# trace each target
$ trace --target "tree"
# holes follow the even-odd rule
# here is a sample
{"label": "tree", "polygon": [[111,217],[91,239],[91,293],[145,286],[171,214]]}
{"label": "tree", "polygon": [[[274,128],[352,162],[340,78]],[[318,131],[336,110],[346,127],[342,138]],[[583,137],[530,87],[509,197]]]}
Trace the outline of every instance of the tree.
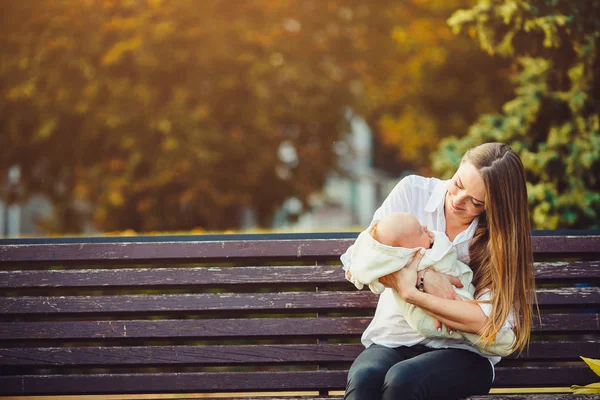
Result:
{"label": "tree", "polygon": [[447,139],[440,144],[439,150],[432,158],[436,170],[446,177],[467,149],[483,142],[500,141],[509,144],[520,154],[527,172],[529,198],[532,214],[533,226],[538,229],[600,228],[600,147],[600,64],[598,50],[600,42],[600,1],[593,0],[578,2],[559,0],[512,1],[506,0],[481,0],[476,6],[468,10],[456,11],[449,23],[458,31],[475,28],[481,47],[490,53],[500,54],[512,60],[520,69],[512,76],[516,86],[516,97],[503,105],[502,113],[482,115],[464,137]]}
{"label": "tree", "polygon": [[[354,27],[364,15],[334,2],[323,7],[319,1],[267,0],[235,3],[216,0],[194,1],[23,0],[5,5],[1,25],[0,108],[2,115],[0,144],[6,151],[0,165],[0,175],[15,163],[21,166],[24,197],[35,192],[46,194],[58,210],[53,229],[62,232],[79,232],[84,220],[90,216],[100,229],[168,230],[193,228],[218,229],[237,227],[240,210],[248,206],[257,211],[260,225],[268,225],[273,211],[285,198],[296,196],[306,203],[307,196],[321,187],[327,173],[334,168],[332,145],[343,131],[343,110],[347,105],[360,109],[355,68],[350,51],[363,37]],[[285,161],[278,156],[283,142],[294,154]],[[92,205],[87,215],[83,204]]]}
{"label": "tree", "polygon": [[511,88],[507,78],[510,72],[510,63],[502,58],[483,53],[468,36],[455,36],[447,23],[447,19],[459,8],[473,6],[474,0],[437,1],[433,0],[396,1],[387,11],[393,23],[390,28],[392,40],[383,54],[379,68],[367,80],[370,98],[373,103],[373,113],[370,119],[371,123],[376,126],[383,143],[396,149],[398,158],[407,167],[425,174],[430,173],[429,155],[436,149],[441,139],[450,136],[462,135],[480,114],[497,110],[510,98]]}
{"label": "tree", "polygon": [[327,174],[337,166],[332,146],[345,132],[343,113],[348,106],[368,120],[384,143],[398,148],[400,161],[414,169],[426,167],[426,157],[441,137],[462,132],[478,113],[492,110],[505,99],[506,66],[483,53],[475,53],[476,46],[467,38],[453,36],[444,22],[455,7],[469,5],[473,0],[413,0],[405,2],[382,0],[370,5],[361,0],[257,0],[233,3],[225,0],[81,0],[23,0],[5,5],[0,20],[0,104],[3,157],[0,161],[0,177],[14,164],[22,168],[22,200],[33,193],[46,194],[57,210],[48,227],[59,232],[78,232],[90,218],[99,229],[169,230],[237,228],[241,211],[248,206],[257,212],[259,225],[268,226],[274,211],[286,198],[297,197],[306,207],[308,196],[321,188]]}

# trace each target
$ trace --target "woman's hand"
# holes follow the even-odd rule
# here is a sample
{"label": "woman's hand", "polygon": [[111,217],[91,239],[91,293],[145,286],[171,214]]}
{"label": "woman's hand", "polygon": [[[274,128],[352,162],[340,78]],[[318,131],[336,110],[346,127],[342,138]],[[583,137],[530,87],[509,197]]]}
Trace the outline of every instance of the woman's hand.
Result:
{"label": "woman's hand", "polygon": [[437,297],[456,300],[460,300],[460,298],[453,288],[454,285],[459,288],[463,288],[461,281],[457,278],[431,269],[427,274],[424,280],[424,291]]}
{"label": "woman's hand", "polygon": [[404,300],[407,300],[417,290],[415,283],[417,280],[417,267],[426,250],[422,249],[416,253],[412,261],[403,268],[395,272],[379,278],[379,280],[384,286],[392,288],[397,291]]}
{"label": "woman's hand", "polygon": [[[424,253],[424,249],[420,252],[416,253],[413,259],[408,265],[396,272],[380,278],[379,281],[386,286],[395,289],[405,301],[410,302],[418,290],[416,286],[418,278],[417,267]],[[453,285],[457,287],[464,287],[458,278],[429,269],[423,281],[423,290],[427,293],[437,297],[454,300],[462,300],[454,290]],[[436,329],[442,330],[442,323],[434,317]],[[445,326],[451,334],[455,330],[453,326]]]}
{"label": "woman's hand", "polygon": [[[431,269],[427,274],[424,280],[424,291],[429,294],[442,298],[454,300],[462,300],[453,287],[453,285],[462,289],[463,286],[459,279],[455,277],[442,273],[436,271]],[[442,328],[442,324],[439,320],[435,319],[435,323],[436,329],[440,330]],[[455,329],[450,326],[445,326],[451,334]]]}

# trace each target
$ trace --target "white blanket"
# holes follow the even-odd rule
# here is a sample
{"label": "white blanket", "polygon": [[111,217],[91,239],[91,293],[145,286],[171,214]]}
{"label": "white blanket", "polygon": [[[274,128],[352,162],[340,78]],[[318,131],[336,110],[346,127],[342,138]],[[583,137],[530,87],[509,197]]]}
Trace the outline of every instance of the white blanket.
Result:
{"label": "white blanket", "polygon": [[[420,248],[411,249],[384,245],[375,240],[367,231],[363,231],[356,240],[353,251],[350,270],[352,283],[360,290],[366,285],[375,293],[380,294],[386,288],[377,280],[381,277],[399,270],[409,263]],[[498,333],[494,342],[488,347],[484,347],[480,342],[478,335],[462,332],[448,333],[444,328],[440,333],[435,327],[434,319],[417,306],[407,303],[394,290],[394,296],[400,307],[409,325],[423,336],[431,338],[442,338],[465,339],[483,353],[504,356],[511,354],[513,350],[512,346],[515,339],[514,333],[511,329],[505,328]],[[464,300],[474,300],[475,288],[472,283],[473,272],[467,265],[457,260],[456,252],[447,236],[441,232],[433,232],[435,237],[433,247],[427,250],[418,266],[418,271],[431,267],[436,271],[456,277],[462,282],[464,288],[455,288],[456,293]]]}

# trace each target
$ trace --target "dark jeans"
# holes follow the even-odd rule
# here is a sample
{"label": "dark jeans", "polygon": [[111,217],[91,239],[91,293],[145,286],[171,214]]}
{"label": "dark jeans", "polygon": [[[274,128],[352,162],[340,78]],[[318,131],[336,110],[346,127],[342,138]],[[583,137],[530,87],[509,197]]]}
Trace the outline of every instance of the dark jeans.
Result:
{"label": "dark jeans", "polygon": [[409,347],[388,348],[374,344],[367,348],[356,358],[349,371],[345,399],[355,400],[378,399],[392,400],[411,399],[459,399],[470,395],[487,394],[492,384],[493,371],[488,359],[467,350],[455,349],[431,349],[421,345]]}

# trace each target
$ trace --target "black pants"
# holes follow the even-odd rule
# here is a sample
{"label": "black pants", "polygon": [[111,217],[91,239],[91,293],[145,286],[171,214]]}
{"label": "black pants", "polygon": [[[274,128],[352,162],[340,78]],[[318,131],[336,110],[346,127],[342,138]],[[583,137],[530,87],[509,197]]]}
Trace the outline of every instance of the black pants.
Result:
{"label": "black pants", "polygon": [[414,399],[459,399],[470,395],[487,394],[492,384],[493,371],[488,359],[467,350],[455,349],[431,349],[421,345],[409,347],[388,348],[374,344],[363,351],[354,362],[349,371],[345,399],[354,400],[378,399],[389,400]]}

